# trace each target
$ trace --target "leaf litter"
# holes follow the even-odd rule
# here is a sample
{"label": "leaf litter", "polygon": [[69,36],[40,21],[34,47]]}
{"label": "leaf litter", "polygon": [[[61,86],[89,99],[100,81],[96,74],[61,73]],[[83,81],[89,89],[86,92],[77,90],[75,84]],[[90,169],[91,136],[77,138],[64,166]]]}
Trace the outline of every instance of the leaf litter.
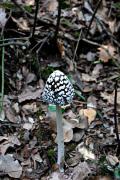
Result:
{"label": "leaf litter", "polygon": [[[110,1],[103,1],[97,11],[94,18],[88,34],[88,40],[86,37],[87,28],[89,25],[94,11],[97,4],[93,1],[80,1],[72,0],[71,4],[66,1],[62,8],[61,17],[61,22],[59,32],[59,38],[57,41],[57,52],[52,50],[53,42],[48,39],[45,43],[41,44],[48,35],[48,31],[53,32],[56,23],[58,2],[54,1],[41,1],[38,16],[38,20],[35,35],[35,45],[38,43],[42,49],[40,50],[39,55],[35,51],[31,53],[29,49],[23,47],[15,46],[16,47],[9,46],[5,48],[5,80],[6,84],[3,108],[0,118],[1,125],[0,136],[0,149],[1,153],[0,160],[1,166],[0,175],[10,178],[27,179],[68,179],[73,180],[82,179],[103,179],[108,180],[118,176],[119,164],[119,157],[116,156],[116,139],[114,129],[114,116],[113,112],[114,100],[114,83],[116,78],[119,77],[119,69],[120,65],[119,56],[119,23],[116,8],[109,10],[112,5]],[[63,118],[64,138],[66,155],[65,174],[58,173],[57,171],[50,173],[56,164],[56,119],[55,112],[49,112],[47,105],[42,102],[41,98],[41,94],[46,80],[49,75],[57,67],[70,77],[76,92],[75,97],[71,106],[63,107]],[[32,18],[24,16],[23,13],[19,14],[22,10],[13,10],[12,16],[8,19],[6,18],[9,12],[4,9],[0,11],[2,21],[0,17],[1,26],[6,26],[7,35],[4,38],[12,38],[17,36],[24,39],[30,32],[30,29],[34,22]],[[32,14],[35,9],[35,1],[28,0],[26,1],[17,1],[22,7],[29,6]],[[80,31],[85,38],[79,40],[79,46],[73,59],[74,52]],[[118,84],[117,107],[117,113],[120,114],[119,97],[119,84]],[[11,34],[9,28],[11,21],[15,26],[11,28]],[[73,72],[75,64],[77,70]],[[39,66],[36,65],[39,61]]]}

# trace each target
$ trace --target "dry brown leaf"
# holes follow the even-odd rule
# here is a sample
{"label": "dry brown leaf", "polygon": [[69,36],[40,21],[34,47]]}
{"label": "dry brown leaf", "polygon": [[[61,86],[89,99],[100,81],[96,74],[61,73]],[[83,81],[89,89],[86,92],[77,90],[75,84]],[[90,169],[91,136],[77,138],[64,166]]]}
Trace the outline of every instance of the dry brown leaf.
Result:
{"label": "dry brown leaf", "polygon": [[9,106],[8,105],[5,109],[5,113],[6,117],[10,122],[14,123],[18,123],[19,120],[18,119],[15,113],[11,107]]}
{"label": "dry brown leaf", "polygon": [[30,29],[29,25],[28,24],[27,20],[26,20],[22,17],[18,19],[17,19],[13,17],[11,17],[14,23],[15,22],[19,28],[20,29],[24,30],[25,31],[29,31]]}
{"label": "dry brown leaf", "polygon": [[104,69],[103,68],[103,64],[97,64],[94,68],[92,72],[92,77],[97,78],[98,78],[100,74],[100,70]]}
{"label": "dry brown leaf", "polygon": [[[109,104],[113,104],[112,105],[114,104],[114,100],[115,92],[114,92],[110,94],[109,94],[106,92],[101,92],[101,97],[103,97],[103,99],[107,100]],[[117,104],[120,105],[120,89],[118,89],[117,96]]]}
{"label": "dry brown leaf", "polygon": [[76,142],[80,142],[80,141],[82,138],[85,132],[83,129],[80,129],[76,132],[74,132],[72,141]]}
{"label": "dry brown leaf", "polygon": [[57,44],[61,57],[62,59],[65,55],[65,50],[64,46],[63,41],[59,40],[58,39]]}
{"label": "dry brown leaf", "polygon": [[19,103],[23,102],[27,100],[34,100],[38,98],[40,98],[42,91],[41,89],[36,89],[38,90],[31,92],[33,91],[28,90],[30,91],[24,92],[18,96],[18,99]]}
{"label": "dry brown leaf", "polygon": [[23,129],[30,130],[32,129],[33,125],[32,123],[24,123],[23,125]]}
{"label": "dry brown leaf", "polygon": [[35,74],[33,73],[28,73],[26,77],[26,83],[28,84],[34,81],[36,81],[36,79],[37,79]]}
{"label": "dry brown leaf", "polygon": [[87,108],[89,109],[81,109],[79,112],[80,116],[84,116],[87,117],[89,125],[91,124],[91,122],[95,120],[96,114],[96,110],[92,108]]}
{"label": "dry brown leaf", "polygon": [[89,174],[90,175],[92,173],[87,163],[88,162],[81,162],[76,166],[75,166],[73,170],[73,174],[72,179],[75,180],[83,180],[87,178]]}
{"label": "dry brown leaf", "polygon": [[10,177],[15,178],[20,178],[20,177],[22,173],[22,167],[19,163],[18,160],[14,160],[14,158],[12,156],[8,155],[1,155],[0,158],[0,172],[2,172],[8,174]]}
{"label": "dry brown leaf", "polygon": [[16,0],[18,4],[24,4],[30,6],[30,5],[34,5],[35,4],[35,0]]}
{"label": "dry brown leaf", "polygon": [[30,112],[34,112],[34,113],[38,111],[39,109],[37,106],[36,102],[32,102],[34,103],[28,104],[28,103],[22,106],[23,111],[26,110]]}
{"label": "dry brown leaf", "polygon": [[88,97],[87,102],[87,108],[96,108],[97,106],[97,101],[96,97],[95,97],[91,95],[91,96]]}
{"label": "dry brown leaf", "polygon": [[[65,177],[64,173],[57,172],[53,172],[47,179],[48,180],[66,180],[66,175]],[[68,178],[67,177],[67,179],[68,179]]]}
{"label": "dry brown leaf", "polygon": [[94,180],[112,180],[114,179],[109,176],[96,176]]}
{"label": "dry brown leaf", "polygon": [[115,166],[118,162],[119,164],[119,161],[117,157],[116,156],[108,155],[107,154],[106,159],[109,163],[110,165]]}
{"label": "dry brown leaf", "polygon": [[44,1],[43,6],[44,7],[48,10],[47,11],[51,12],[55,12],[57,9],[58,5],[58,1],[56,0],[51,0],[53,1],[49,0],[45,0],[47,1]]}
{"label": "dry brown leaf", "polygon": [[92,159],[90,160],[95,160],[95,158],[96,158],[94,153],[90,150],[85,147],[86,146],[81,146],[81,144],[78,144],[78,146],[76,148],[79,153],[81,153],[85,160]]}
{"label": "dry brown leaf", "polygon": [[96,77],[93,77],[88,74],[82,73],[82,80],[86,82],[91,82],[96,81]]}
{"label": "dry brown leaf", "polygon": [[70,142],[72,140],[73,136],[73,130],[70,126],[66,125],[63,126],[64,138],[64,142]]}
{"label": "dry brown leaf", "polygon": [[14,147],[14,145],[18,145],[19,146],[21,144],[17,137],[13,135],[13,136],[6,137],[2,137],[1,135],[0,140],[4,140],[4,141],[0,143],[0,153],[4,155],[9,147]]}
{"label": "dry brown leaf", "polygon": [[2,112],[0,114],[0,121],[4,121],[5,119],[5,111],[3,109]]}
{"label": "dry brown leaf", "polygon": [[0,9],[0,27],[3,28],[4,28],[5,25],[7,21],[5,9],[1,8]]}
{"label": "dry brown leaf", "polygon": [[106,63],[112,58],[115,56],[115,52],[116,50],[114,46],[110,45],[103,45],[103,46],[98,48],[99,52],[98,51],[99,59],[105,63]]}

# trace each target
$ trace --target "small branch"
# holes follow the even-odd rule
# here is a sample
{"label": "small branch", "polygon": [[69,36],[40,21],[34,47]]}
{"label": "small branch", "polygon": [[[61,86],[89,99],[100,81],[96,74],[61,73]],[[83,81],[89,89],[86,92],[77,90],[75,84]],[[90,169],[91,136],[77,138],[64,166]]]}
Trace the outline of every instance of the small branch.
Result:
{"label": "small branch", "polygon": [[61,8],[62,4],[62,0],[58,0],[58,12],[57,21],[55,33],[54,37],[55,41],[57,41],[58,31],[59,33],[60,20],[61,16],[61,12],[62,6]]}
{"label": "small branch", "polygon": [[79,37],[75,48],[74,55],[72,61],[73,62],[74,70],[76,69],[75,61],[78,48],[80,40],[83,38],[81,38],[82,32],[82,30],[80,30]]}
{"label": "small branch", "polygon": [[117,149],[117,153],[115,154],[119,155],[120,151],[120,143],[119,134],[118,127],[117,114],[117,80],[116,80],[115,84],[114,88],[115,86],[115,90],[114,103],[114,116],[115,130],[116,136],[118,145]]}
{"label": "small branch", "polygon": [[36,26],[37,18],[38,11],[39,7],[39,0],[34,1],[36,2],[36,7],[35,12],[34,23],[33,27],[32,36],[31,38],[35,37],[34,36]]}
{"label": "small branch", "polygon": [[114,103],[114,119],[115,127],[116,137],[119,145],[119,137],[118,128],[117,115],[117,80],[115,83],[115,90]]}
{"label": "small branch", "polygon": [[85,37],[86,39],[89,33],[90,28],[94,19],[98,9],[102,1],[103,0],[99,0],[95,10],[93,14],[89,25],[86,33]]}
{"label": "small branch", "polygon": [[10,38],[2,40],[0,40],[0,42],[2,42],[5,41],[3,42],[7,41],[11,41],[20,40],[24,40],[25,41],[29,39],[29,37],[24,37],[22,38]]}
{"label": "small branch", "polygon": [[13,45],[26,46],[27,48],[28,44],[28,43],[15,42],[7,42],[9,43],[0,44],[0,47],[9,46],[9,45]]}

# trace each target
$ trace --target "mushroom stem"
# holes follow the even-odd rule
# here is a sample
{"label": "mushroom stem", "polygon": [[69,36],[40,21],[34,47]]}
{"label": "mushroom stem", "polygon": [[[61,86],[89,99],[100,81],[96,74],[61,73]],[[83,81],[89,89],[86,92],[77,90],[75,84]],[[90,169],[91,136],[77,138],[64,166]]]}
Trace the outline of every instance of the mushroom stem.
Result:
{"label": "mushroom stem", "polygon": [[57,105],[56,106],[56,112],[57,126],[57,136],[58,150],[58,156],[57,163],[59,166],[59,168],[60,172],[64,172],[64,143],[63,128],[62,117],[62,113],[61,106]]}

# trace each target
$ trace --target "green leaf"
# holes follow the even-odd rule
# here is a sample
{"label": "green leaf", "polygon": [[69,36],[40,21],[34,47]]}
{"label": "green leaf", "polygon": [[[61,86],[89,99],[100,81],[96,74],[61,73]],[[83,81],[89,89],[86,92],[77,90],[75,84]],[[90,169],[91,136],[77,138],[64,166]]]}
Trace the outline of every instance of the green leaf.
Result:
{"label": "green leaf", "polygon": [[0,8],[8,9],[12,9],[16,7],[15,6],[13,3],[6,2],[4,3],[0,3]]}
{"label": "green leaf", "polygon": [[85,101],[86,99],[85,98],[80,91],[76,90],[75,89],[75,94],[81,98],[81,99]]}
{"label": "green leaf", "polygon": [[114,175],[116,179],[120,179],[120,164],[115,168]]}

